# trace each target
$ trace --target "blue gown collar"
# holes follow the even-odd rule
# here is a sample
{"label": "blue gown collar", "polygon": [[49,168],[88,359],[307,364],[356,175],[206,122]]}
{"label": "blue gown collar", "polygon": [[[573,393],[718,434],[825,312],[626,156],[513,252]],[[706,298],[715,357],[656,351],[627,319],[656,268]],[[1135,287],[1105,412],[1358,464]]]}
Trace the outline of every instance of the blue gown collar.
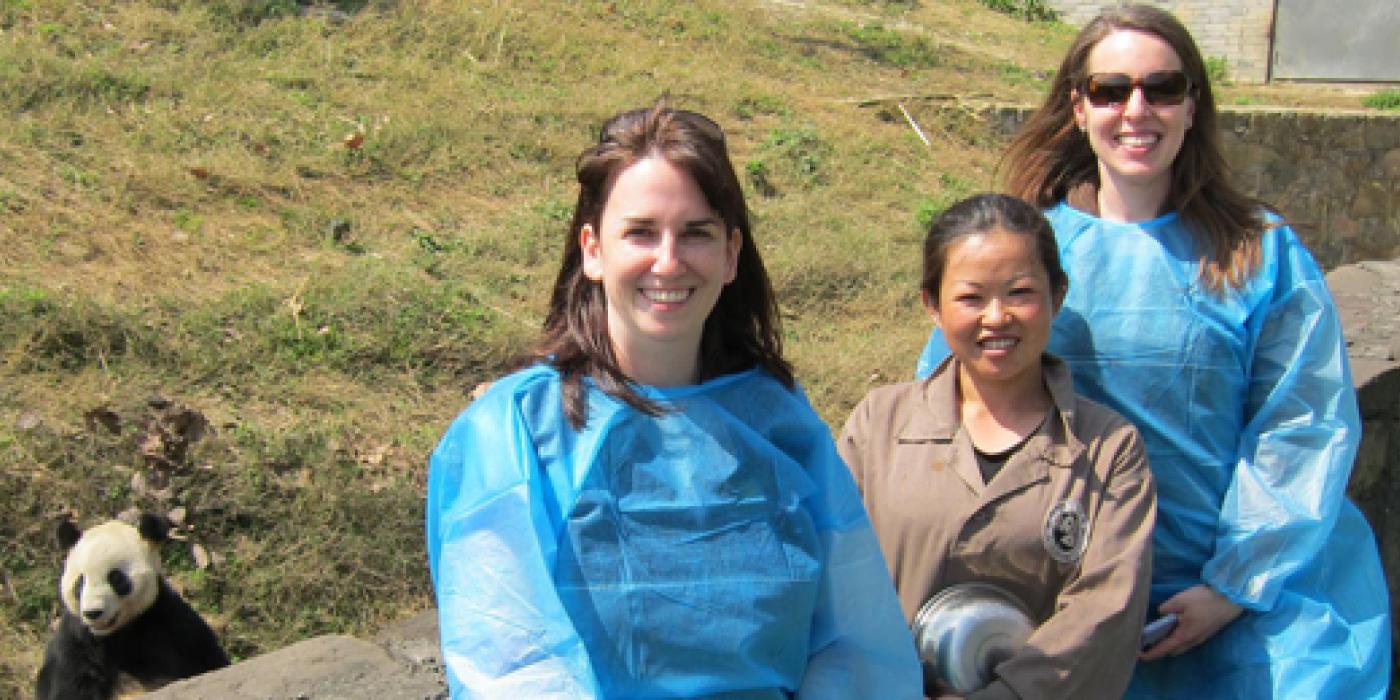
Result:
{"label": "blue gown collar", "polygon": [[1154,228],[1172,224],[1180,218],[1178,211],[1172,211],[1151,219],[1132,222],[1122,222],[1110,220],[1077,208],[1066,201],[1062,201],[1053,208],[1056,213],[1063,212],[1070,213],[1089,222],[1109,226],[1118,226],[1138,228]]}

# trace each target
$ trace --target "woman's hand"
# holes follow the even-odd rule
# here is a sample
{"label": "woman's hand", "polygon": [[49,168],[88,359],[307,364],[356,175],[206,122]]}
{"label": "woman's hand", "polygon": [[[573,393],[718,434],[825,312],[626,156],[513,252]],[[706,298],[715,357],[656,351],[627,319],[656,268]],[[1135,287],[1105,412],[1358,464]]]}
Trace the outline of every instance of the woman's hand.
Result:
{"label": "woman's hand", "polygon": [[1162,614],[1173,613],[1178,615],[1179,621],[1174,630],[1160,642],[1140,653],[1139,660],[1151,661],[1184,653],[1212,637],[1221,629],[1240,615],[1243,609],[1227,599],[1208,585],[1200,584],[1181,591],[1161,604],[1158,609]]}
{"label": "woman's hand", "polygon": [[929,690],[926,685],[926,691],[925,700],[965,700],[965,695],[958,692],[949,684],[941,679],[937,679],[935,687],[931,690],[932,694],[927,694]]}

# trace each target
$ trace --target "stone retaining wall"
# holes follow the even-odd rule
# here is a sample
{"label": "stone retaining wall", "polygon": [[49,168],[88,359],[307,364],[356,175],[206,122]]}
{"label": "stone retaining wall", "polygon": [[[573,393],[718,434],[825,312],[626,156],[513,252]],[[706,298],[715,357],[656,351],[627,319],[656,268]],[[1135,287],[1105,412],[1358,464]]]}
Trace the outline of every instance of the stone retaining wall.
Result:
{"label": "stone retaining wall", "polygon": [[1248,192],[1280,209],[1325,268],[1363,260],[1389,260],[1400,257],[1400,115],[1359,112],[1330,112],[1266,110],[1239,108],[1222,113],[1222,144],[1236,182]]}

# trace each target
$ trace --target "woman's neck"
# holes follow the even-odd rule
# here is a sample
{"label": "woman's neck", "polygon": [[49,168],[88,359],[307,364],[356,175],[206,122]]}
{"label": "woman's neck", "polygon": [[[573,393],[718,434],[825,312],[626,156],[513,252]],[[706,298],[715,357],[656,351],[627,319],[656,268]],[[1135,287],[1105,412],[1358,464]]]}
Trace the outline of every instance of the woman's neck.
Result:
{"label": "woman's neck", "polygon": [[1000,452],[1018,443],[1037,429],[1052,404],[1052,400],[1041,375],[1036,373],[1014,383],[979,383],[960,371],[958,379],[958,401],[961,420],[975,447],[987,452]]}
{"label": "woman's neck", "polygon": [[1129,183],[1117,181],[1106,173],[1101,173],[1100,184],[1097,195],[1098,216],[1111,221],[1126,222],[1134,222],[1150,220],[1162,214],[1170,189],[1170,180],[1165,177],[1159,177],[1147,183]]}
{"label": "woman's neck", "polygon": [[619,347],[615,344],[613,349],[619,368],[634,383],[647,386],[666,387],[682,386],[697,383],[699,372],[698,346],[689,352],[681,352],[671,347],[655,347],[647,349]]}

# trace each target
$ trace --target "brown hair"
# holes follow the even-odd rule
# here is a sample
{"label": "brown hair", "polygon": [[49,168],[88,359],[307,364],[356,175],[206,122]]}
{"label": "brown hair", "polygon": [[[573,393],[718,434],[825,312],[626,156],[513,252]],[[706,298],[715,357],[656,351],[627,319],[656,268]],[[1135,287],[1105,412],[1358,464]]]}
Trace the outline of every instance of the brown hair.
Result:
{"label": "brown hair", "polygon": [[1062,299],[1070,283],[1061,263],[1054,232],[1049,222],[1038,209],[1021,199],[1009,195],[984,193],[971,196],[952,205],[931,224],[923,245],[923,267],[920,287],[935,308],[939,305],[939,294],[949,252],[954,244],[967,237],[999,228],[1011,233],[1030,237],[1050,282],[1051,292],[1056,300]]}
{"label": "brown hair", "polygon": [[631,110],[616,115],[603,124],[598,142],[579,156],[575,170],[580,188],[574,214],[564,242],[563,258],[550,300],[542,337],[526,359],[550,364],[562,374],[565,415],[575,428],[581,428],[588,418],[584,377],[591,377],[603,391],[650,415],[659,415],[663,409],[637,392],[617,363],[608,332],[606,298],[601,284],[584,275],[579,234],[586,224],[597,229],[614,183],[622,170],[649,157],[662,158],[691,177],[723,221],[730,236],[735,229],[742,235],[735,279],[725,286],[705,322],[700,345],[699,376],[701,381],[760,366],[790,388],[795,386],[791,368],[782,356],[780,325],[775,298],[754,238],[741,186],[728,155],[724,134],[718,125],[702,114],[666,107],[664,100],[651,107]]}
{"label": "brown hair", "polygon": [[1136,31],[1152,35],[1166,42],[1178,56],[1193,87],[1194,119],[1172,164],[1171,185],[1164,208],[1177,211],[1193,235],[1200,258],[1201,277],[1206,287],[1219,293],[1227,286],[1239,288],[1260,263],[1260,236],[1268,226],[1263,215],[1265,205],[1233,188],[1220,148],[1217,109],[1202,56],[1187,29],[1169,12],[1143,4],[1108,8],[1081,30],[1068,50],[1043,102],[1016,136],[1002,161],[1007,190],[1041,207],[1050,207],[1084,186],[1096,189],[1099,184],[1097,159],[1086,136],[1075,127],[1073,96],[1086,79],[1089,54],[1100,41],[1116,31]]}

